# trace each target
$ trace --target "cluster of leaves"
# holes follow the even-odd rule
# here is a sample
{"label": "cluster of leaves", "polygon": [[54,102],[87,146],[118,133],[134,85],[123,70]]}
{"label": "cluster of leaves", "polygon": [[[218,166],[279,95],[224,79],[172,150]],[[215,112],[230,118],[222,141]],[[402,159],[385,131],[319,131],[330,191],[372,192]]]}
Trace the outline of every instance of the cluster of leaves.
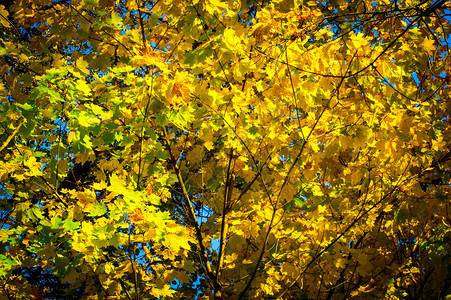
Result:
{"label": "cluster of leaves", "polygon": [[0,294],[10,299],[78,299],[229,298],[334,298],[369,297],[394,299],[447,296],[450,292],[450,172],[451,146],[449,82],[450,77],[449,36],[451,29],[446,1],[389,0],[371,1],[228,0],[152,1],[128,0],[18,0],[0,5],[0,94],[3,100],[0,106]]}

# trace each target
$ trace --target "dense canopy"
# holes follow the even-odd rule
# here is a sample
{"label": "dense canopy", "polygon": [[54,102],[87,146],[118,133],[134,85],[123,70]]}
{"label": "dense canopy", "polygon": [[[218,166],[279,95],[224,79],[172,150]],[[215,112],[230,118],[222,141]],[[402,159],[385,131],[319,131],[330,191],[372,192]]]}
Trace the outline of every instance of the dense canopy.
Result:
{"label": "dense canopy", "polygon": [[450,238],[451,234],[450,177],[451,158],[450,97],[450,3],[444,0],[352,0],[310,1],[288,0],[156,0],[10,0],[0,4],[0,296],[7,299],[274,299],[439,299],[451,294]]}

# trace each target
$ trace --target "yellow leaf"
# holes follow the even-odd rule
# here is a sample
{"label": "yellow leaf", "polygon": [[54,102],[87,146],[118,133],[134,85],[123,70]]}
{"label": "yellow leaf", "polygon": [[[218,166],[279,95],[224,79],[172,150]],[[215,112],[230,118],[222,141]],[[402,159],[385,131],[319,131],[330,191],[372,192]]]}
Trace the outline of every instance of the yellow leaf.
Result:
{"label": "yellow leaf", "polygon": [[167,296],[172,296],[175,292],[173,289],[172,291],[170,285],[164,285],[163,288],[153,288],[150,292],[152,295],[158,298],[164,297]]}
{"label": "yellow leaf", "polygon": [[72,243],[71,245],[72,249],[81,253],[83,253],[87,251],[86,242],[83,237],[83,234],[77,234],[72,237]]}
{"label": "yellow leaf", "polygon": [[368,45],[368,42],[365,36],[362,32],[358,32],[358,34],[356,35],[351,35],[351,45],[352,45],[354,49],[351,50],[351,52],[357,50],[363,50],[363,46],[364,47]]}
{"label": "yellow leaf", "polygon": [[95,190],[102,190],[106,188],[107,186],[106,182],[102,180],[101,182],[97,182],[93,183],[92,188]]}
{"label": "yellow leaf", "polygon": [[359,293],[359,291],[352,291],[350,294],[351,297],[354,297],[358,295]]}
{"label": "yellow leaf", "polygon": [[5,27],[8,28],[10,27],[10,23],[8,21],[8,15],[9,15],[8,11],[5,10],[5,6],[4,5],[0,5],[0,24]]}
{"label": "yellow leaf", "polygon": [[210,140],[206,141],[205,141],[204,145],[207,150],[212,150],[214,147],[214,143]]}
{"label": "yellow leaf", "polygon": [[428,53],[429,54],[433,53],[436,49],[436,47],[434,45],[434,40],[426,37],[421,44],[421,48],[427,51]]}
{"label": "yellow leaf", "polygon": [[231,50],[235,51],[237,48],[237,46],[241,44],[241,40],[236,34],[234,30],[230,28],[226,28],[224,31],[223,40],[226,47]]}
{"label": "yellow leaf", "polygon": [[38,162],[37,161],[35,157],[31,156],[24,165],[28,166],[29,170],[26,174],[28,176],[37,176],[42,175],[42,170],[41,172],[42,166],[42,164]]}
{"label": "yellow leaf", "polygon": [[68,134],[68,143],[71,144],[76,140],[76,133],[74,131],[70,131]]}
{"label": "yellow leaf", "polygon": [[392,211],[393,207],[394,206],[390,204],[388,205],[386,207],[385,206],[383,210],[384,212],[388,212]]}
{"label": "yellow leaf", "polygon": [[339,269],[342,269],[346,267],[346,264],[347,260],[342,258],[340,258],[336,260],[335,263],[335,267]]}
{"label": "yellow leaf", "polygon": [[209,0],[205,8],[207,12],[213,15],[216,13],[216,14],[220,14],[224,12],[226,8],[227,7],[225,3],[224,3],[219,0]]}
{"label": "yellow leaf", "polygon": [[191,239],[191,237],[187,228],[182,227],[175,223],[169,222],[166,225],[167,233],[164,237],[164,245],[169,247],[175,252],[179,252],[182,248],[187,250],[191,249],[189,242]]}
{"label": "yellow leaf", "polygon": [[88,63],[82,58],[84,57],[81,57],[76,60],[76,65],[79,70],[84,74],[90,74],[90,72],[88,68],[87,70]]}

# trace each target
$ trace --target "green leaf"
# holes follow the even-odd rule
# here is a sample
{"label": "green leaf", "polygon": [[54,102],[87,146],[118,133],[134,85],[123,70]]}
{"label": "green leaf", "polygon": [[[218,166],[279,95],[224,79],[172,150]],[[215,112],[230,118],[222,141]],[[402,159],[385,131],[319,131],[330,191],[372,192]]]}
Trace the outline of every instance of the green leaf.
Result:
{"label": "green leaf", "polygon": [[59,255],[54,259],[54,268],[53,270],[55,275],[56,275],[61,278],[68,274],[70,271],[71,267],[69,259],[65,256]]}
{"label": "green leaf", "polygon": [[66,232],[69,232],[78,230],[80,228],[81,224],[79,221],[74,222],[72,219],[65,219],[63,223],[63,227]]}
{"label": "green leaf", "polygon": [[88,215],[94,217],[100,216],[104,215],[107,211],[107,209],[106,205],[102,202],[95,201],[89,210]]}
{"label": "green leaf", "polygon": [[167,154],[163,151],[159,151],[156,153],[156,157],[161,160],[166,160],[168,158]]}
{"label": "green leaf", "polygon": [[112,144],[115,140],[115,133],[107,132],[105,132],[102,134],[102,138],[106,145],[107,144]]}
{"label": "green leaf", "polygon": [[34,108],[34,107],[27,103],[22,104],[20,103],[15,103],[15,107],[16,106],[23,110],[28,111]]}
{"label": "green leaf", "polygon": [[305,200],[303,198],[297,197],[299,198],[295,198],[294,202],[296,203],[294,204],[301,207],[305,204]]}
{"label": "green leaf", "polygon": [[189,52],[185,54],[185,59],[184,63],[189,65],[192,66],[197,62],[196,55],[196,54],[192,52]]}
{"label": "green leaf", "polygon": [[164,111],[160,111],[156,116],[156,122],[161,126],[166,126],[167,122],[168,124],[168,119]]}
{"label": "green leaf", "polygon": [[39,220],[44,218],[44,217],[41,210],[38,206],[34,206],[30,209],[30,213],[29,216],[32,221],[35,222]]}
{"label": "green leaf", "polygon": [[405,221],[409,218],[410,218],[410,214],[408,210],[404,209],[400,209],[395,213],[394,220],[401,223],[403,223]]}
{"label": "green leaf", "polygon": [[16,259],[12,259],[3,254],[0,254],[0,278],[3,278],[8,275],[11,270],[15,267],[20,265],[20,262]]}
{"label": "green leaf", "polygon": [[53,55],[44,44],[44,43],[41,42],[40,45],[43,51],[49,56],[53,56]]}
{"label": "green leaf", "polygon": [[283,205],[282,209],[283,207],[284,211],[288,212],[292,212],[291,211],[294,206],[294,201],[288,201]]}

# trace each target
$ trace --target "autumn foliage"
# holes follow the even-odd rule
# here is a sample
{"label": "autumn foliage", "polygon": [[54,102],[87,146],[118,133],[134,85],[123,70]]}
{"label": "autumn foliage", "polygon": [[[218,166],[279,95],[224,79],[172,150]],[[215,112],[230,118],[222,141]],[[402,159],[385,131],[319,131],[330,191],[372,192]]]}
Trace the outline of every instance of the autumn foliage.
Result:
{"label": "autumn foliage", "polygon": [[451,166],[450,87],[450,3],[446,1],[390,0],[371,1],[229,0],[156,1],[124,0],[15,0],[0,4],[0,126],[0,298],[5,299],[350,299],[442,299],[451,294],[450,238],[451,234],[450,170]]}

